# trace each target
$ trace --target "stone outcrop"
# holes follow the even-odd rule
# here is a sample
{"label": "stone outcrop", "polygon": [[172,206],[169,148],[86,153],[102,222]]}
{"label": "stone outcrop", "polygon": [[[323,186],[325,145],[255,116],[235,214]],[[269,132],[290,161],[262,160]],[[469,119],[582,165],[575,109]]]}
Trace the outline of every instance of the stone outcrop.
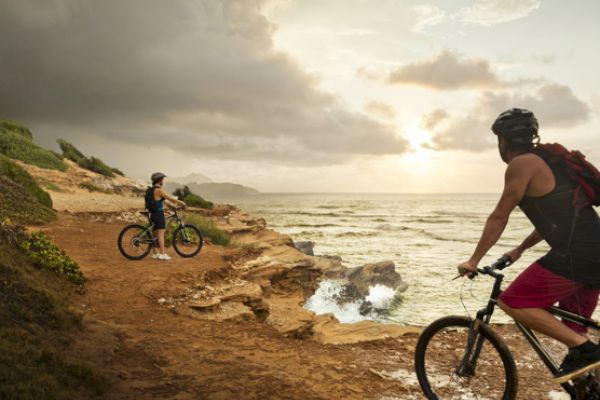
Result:
{"label": "stone outcrop", "polygon": [[230,206],[216,214],[203,214],[214,221],[217,226],[228,233],[239,248],[240,254],[251,254],[251,256],[230,257],[230,268],[223,275],[197,282],[182,294],[164,300],[163,304],[197,318],[215,320],[238,319],[254,319],[264,322],[285,336],[300,339],[310,338],[325,343],[353,343],[358,341],[375,340],[399,336],[415,330],[367,321],[356,324],[340,324],[332,315],[318,316],[303,307],[305,300],[313,294],[320,280],[330,278],[347,279],[357,296],[364,298],[370,285],[384,284],[399,290],[404,290],[406,285],[395,271],[393,263],[387,262],[372,264],[349,270],[343,265],[340,257],[323,257],[308,255],[314,244],[297,245],[289,237],[267,228],[264,219],[256,219],[236,208]]}
{"label": "stone outcrop", "polygon": [[315,243],[311,241],[302,241],[298,242],[294,243],[295,248],[305,254],[310,256],[314,256],[314,247]]}
{"label": "stone outcrop", "polygon": [[392,261],[384,261],[372,264],[368,264],[348,270],[346,276],[353,291],[357,292],[359,296],[365,297],[369,292],[369,288],[376,285],[383,285],[392,288],[399,292],[404,292],[407,288],[407,284],[403,282],[401,276],[396,272],[395,265]]}

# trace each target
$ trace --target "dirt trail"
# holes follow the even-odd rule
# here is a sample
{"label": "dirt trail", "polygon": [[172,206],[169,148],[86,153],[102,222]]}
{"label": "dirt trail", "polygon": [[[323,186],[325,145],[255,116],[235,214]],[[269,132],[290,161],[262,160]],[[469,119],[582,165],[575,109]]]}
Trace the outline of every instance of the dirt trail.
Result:
{"label": "dirt trail", "polygon": [[[411,399],[423,398],[412,374],[412,359],[417,336],[412,333],[399,338],[349,345],[324,345],[312,340],[287,338],[268,325],[251,318],[220,322],[195,319],[159,304],[158,300],[182,290],[209,272],[228,268],[228,260],[242,255],[243,249],[234,247],[226,249],[208,244],[195,259],[174,258],[169,262],[148,259],[138,262],[126,260],[117,250],[116,238],[124,223],[93,222],[61,212],[56,222],[44,229],[78,263],[89,280],[85,293],[74,297],[72,306],[84,315],[83,330],[75,336],[74,351],[83,359],[87,360],[108,377],[112,386],[106,399]],[[516,352],[516,359],[521,362],[520,399],[543,399],[552,388],[548,374],[539,365],[528,363],[532,355]],[[522,343],[509,336],[508,343],[513,349],[522,350]],[[400,379],[385,379],[372,372],[399,375]]]}

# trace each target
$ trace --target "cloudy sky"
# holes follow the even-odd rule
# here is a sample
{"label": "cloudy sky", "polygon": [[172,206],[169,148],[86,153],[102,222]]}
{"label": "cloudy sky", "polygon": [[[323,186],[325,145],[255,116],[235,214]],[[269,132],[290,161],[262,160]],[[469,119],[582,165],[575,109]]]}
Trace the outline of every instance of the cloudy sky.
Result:
{"label": "cloudy sky", "polygon": [[494,138],[489,129],[496,115],[508,107],[530,107],[539,117],[543,141],[557,141],[585,152],[600,164],[600,59],[595,38],[600,37],[600,2],[593,0],[475,0],[437,1],[385,0],[204,0],[21,0],[0,2],[0,117],[15,119],[32,127],[38,143],[53,147],[60,136],[136,177],[144,178],[157,169],[175,177],[198,171],[218,181],[238,182],[264,191],[329,192],[498,192],[502,183],[503,165],[494,149]]}

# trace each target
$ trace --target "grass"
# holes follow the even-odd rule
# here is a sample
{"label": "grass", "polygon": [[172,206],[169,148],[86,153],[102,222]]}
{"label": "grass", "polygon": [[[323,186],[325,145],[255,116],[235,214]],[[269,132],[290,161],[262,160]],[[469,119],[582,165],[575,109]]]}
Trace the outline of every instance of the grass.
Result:
{"label": "grass", "polygon": [[55,218],[55,214],[50,208],[43,205],[26,189],[21,185],[0,174],[0,222],[8,220],[18,224],[31,224],[35,225],[47,222]]}
{"label": "grass", "polygon": [[62,152],[62,157],[63,157],[77,163],[86,158],[84,154],[79,151],[75,146],[65,140],[59,139],[57,142]]}
{"label": "grass", "polygon": [[87,190],[91,192],[112,193],[111,192],[94,184],[90,182],[83,182],[78,185],[79,187]]}
{"label": "grass", "polygon": [[11,121],[0,119],[0,153],[10,158],[16,159],[42,168],[66,171],[67,167],[60,157],[50,151],[37,146],[31,139],[31,134],[27,128],[21,126]]}
{"label": "grass", "polygon": [[45,179],[42,182],[42,184],[46,189],[54,191],[59,192],[63,191],[59,186],[52,182]]}
{"label": "grass", "polygon": [[60,276],[44,268],[38,268],[30,256],[21,250],[16,242],[23,239],[24,232],[0,225],[0,399],[88,399],[101,396],[108,386],[106,380],[99,376],[88,366],[70,356],[66,350],[71,339],[69,334],[80,325],[80,318],[68,310],[70,299],[75,287]]}
{"label": "grass", "polygon": [[[230,244],[231,240],[228,234],[217,227],[211,220],[195,214],[187,214],[184,219],[184,223],[194,225],[199,228],[205,239],[207,238],[214,244],[223,246],[227,246]],[[167,228],[165,235],[165,243],[167,246],[171,246],[173,233],[177,226],[173,221]]]}
{"label": "grass", "polygon": [[177,197],[189,206],[202,208],[209,209],[213,209],[213,203],[202,198],[202,197],[191,192],[187,185],[182,188],[176,189],[172,194]]}
{"label": "grass", "polygon": [[13,161],[4,156],[0,155],[0,175],[4,176],[21,185],[34,197],[42,204],[48,208],[52,208],[52,200],[49,194],[42,189],[36,182],[32,176],[24,169]]}
{"label": "grass", "polygon": [[124,176],[126,175],[122,172],[122,171],[117,168],[111,168],[112,172],[117,175]]}
{"label": "grass", "polygon": [[185,218],[185,222],[197,226],[201,230],[204,236],[209,238],[211,242],[218,245],[227,246],[230,244],[230,238],[228,234],[221,230],[209,219],[200,216],[196,214],[188,214]]}
{"label": "grass", "polygon": [[16,122],[16,121],[4,119],[0,119],[0,133],[9,132],[13,132],[18,134],[29,140],[32,140],[32,134],[30,130],[24,126]]}
{"label": "grass", "polygon": [[62,156],[74,162],[83,168],[108,177],[114,177],[116,174],[124,176],[123,172],[115,168],[110,167],[104,163],[101,159],[94,157],[87,157],[73,145],[65,140],[59,139],[57,142],[62,151]]}

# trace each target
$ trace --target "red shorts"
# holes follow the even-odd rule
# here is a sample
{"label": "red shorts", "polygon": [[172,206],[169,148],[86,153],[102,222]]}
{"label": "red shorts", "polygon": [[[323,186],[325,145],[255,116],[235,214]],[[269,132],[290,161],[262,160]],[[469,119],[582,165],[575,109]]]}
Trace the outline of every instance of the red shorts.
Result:
{"label": "red shorts", "polygon": [[[590,318],[598,303],[598,298],[600,294],[600,290],[592,289],[582,284],[560,276],[546,269],[536,262],[523,271],[508,287],[501,295],[500,299],[511,308],[547,308],[558,302],[559,307],[586,317]],[[580,325],[567,321],[562,322],[575,331],[581,333],[586,333],[587,329]]]}

